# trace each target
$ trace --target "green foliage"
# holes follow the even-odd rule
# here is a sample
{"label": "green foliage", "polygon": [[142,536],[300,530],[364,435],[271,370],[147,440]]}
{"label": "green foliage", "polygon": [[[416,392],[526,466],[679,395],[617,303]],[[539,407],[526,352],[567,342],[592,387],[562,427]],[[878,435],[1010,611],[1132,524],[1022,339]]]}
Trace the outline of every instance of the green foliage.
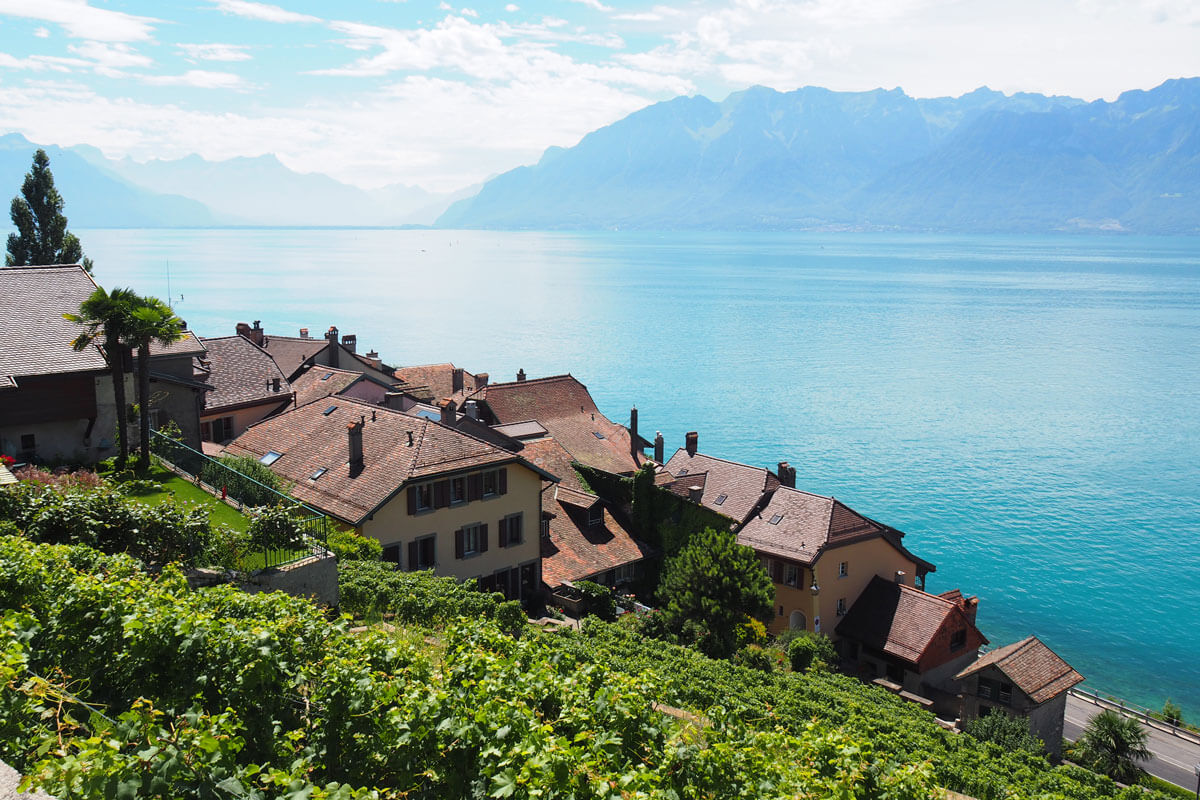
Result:
{"label": "green foliage", "polygon": [[184,338],[184,324],[166,303],[156,297],[137,297],[131,311],[127,331],[127,343],[137,351],[139,439],[139,450],[143,467],[147,468],[151,465],[150,420],[149,412],[151,404],[150,373],[151,346],[156,344],[166,346]]}
{"label": "green foliage", "polygon": [[1175,703],[1169,698],[1163,703],[1162,716],[1164,720],[1170,724],[1177,726],[1181,725],[1183,721],[1182,711],[1179,705]]}
{"label": "green foliage", "polygon": [[616,619],[616,603],[612,591],[606,587],[590,581],[579,581],[574,584],[582,596],[582,610],[584,615],[594,615],[605,621],[611,622]]}
{"label": "green foliage", "polygon": [[783,663],[782,653],[777,650],[765,648],[756,644],[749,644],[738,650],[732,658],[732,662],[741,666],[769,672],[781,667]]}
{"label": "green foliage", "polygon": [[303,544],[302,509],[298,506],[286,506],[281,504],[273,506],[253,509],[251,522],[248,527],[249,540],[252,547],[263,551],[290,550],[299,549]]}
{"label": "green foliage", "polygon": [[684,641],[695,642],[702,651],[713,657],[729,657],[737,648],[738,627],[750,619],[769,620],[773,609],[774,587],[753,550],[737,543],[733,533],[709,528],[698,534],[673,558],[668,561],[658,592],[662,607],[662,625]]}
{"label": "green foliage", "polygon": [[93,269],[91,260],[83,257],[82,249],[78,238],[67,230],[67,219],[63,214],[64,202],[55,187],[48,157],[44,150],[38,148],[33,157],[31,172],[25,174],[20,196],[13,198],[9,214],[18,232],[7,237],[6,266],[65,264],[81,263],[89,273]]}
{"label": "green foliage", "polygon": [[1078,744],[1078,751],[1082,759],[1091,767],[1115,780],[1127,783],[1135,783],[1142,772],[1139,762],[1150,759],[1151,754],[1146,746],[1148,734],[1138,721],[1110,709],[1106,709],[1090,719]]}
{"label": "green foliage", "polygon": [[983,742],[991,742],[1008,751],[1024,750],[1033,753],[1041,753],[1043,748],[1042,741],[1030,733],[1029,720],[1022,716],[1011,716],[1005,713],[997,711],[988,715],[974,719],[967,723],[964,729],[966,733]]}
{"label": "green foliage", "polygon": [[279,494],[286,494],[284,483],[276,474],[256,459],[239,456],[223,456],[215,460],[206,460],[200,472],[201,480],[218,490],[225,490],[229,496],[247,506],[273,506],[280,502]]}
{"label": "green foliage", "polygon": [[339,563],[355,560],[362,560],[379,561],[382,556],[382,544],[375,538],[362,536],[354,531],[333,530],[327,535],[327,546],[335,555]]}
{"label": "green foliage", "polygon": [[787,646],[788,659],[793,671],[798,672],[807,672],[813,664],[821,665],[831,665],[837,663],[837,655],[832,642],[826,635],[801,631],[799,635],[792,637]]}

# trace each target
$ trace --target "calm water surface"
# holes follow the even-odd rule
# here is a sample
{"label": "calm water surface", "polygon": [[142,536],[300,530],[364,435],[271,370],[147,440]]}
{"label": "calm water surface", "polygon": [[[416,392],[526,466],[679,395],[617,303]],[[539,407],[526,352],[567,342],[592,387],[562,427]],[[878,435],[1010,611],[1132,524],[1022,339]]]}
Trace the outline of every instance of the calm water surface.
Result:
{"label": "calm water surface", "polygon": [[79,231],[102,284],[167,296],[167,263],[177,310],[201,335],[232,335],[236,322],[261,319],[269,335],[338,327],[395,365],[448,361],[507,380],[521,367],[532,376],[571,372],[584,381],[610,417],[622,421],[636,403],[643,433],[664,432],[670,454],[694,428],[705,452],[766,466],[788,459],[798,470],[798,488],[836,496],[861,512],[907,531],[906,544],[939,567],[927,584],[935,592],[957,587],[981,597],[979,624],[995,645],[1036,633],[1088,677],[1090,685],[1157,708],[1170,695],[1193,721],[1200,715],[1200,239],[1105,237],[951,237],[844,234],[566,234],[353,230]]}

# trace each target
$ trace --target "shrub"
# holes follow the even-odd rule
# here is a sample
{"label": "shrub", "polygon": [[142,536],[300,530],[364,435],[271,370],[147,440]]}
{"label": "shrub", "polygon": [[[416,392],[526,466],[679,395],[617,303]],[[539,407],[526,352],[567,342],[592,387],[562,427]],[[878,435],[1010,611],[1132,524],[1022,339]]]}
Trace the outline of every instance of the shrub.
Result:
{"label": "shrub", "polygon": [[248,531],[236,529],[223,524],[212,527],[207,546],[201,556],[197,559],[197,563],[204,566],[219,567],[226,570],[238,569],[252,550]]}
{"label": "shrub", "polygon": [[225,489],[229,496],[247,506],[272,506],[279,502],[279,494],[286,494],[284,483],[275,473],[255,459],[241,456],[222,456],[214,462],[210,460],[205,461],[200,473],[201,480],[218,490]]}
{"label": "shrub", "polygon": [[1180,706],[1176,704],[1169,698],[1164,703],[1162,711],[1163,719],[1170,724],[1177,726],[1181,725],[1183,721],[1182,712]]}
{"label": "shrub", "polygon": [[750,644],[737,651],[732,660],[734,664],[766,672],[773,672],[779,662],[772,654],[779,652],[766,649],[756,644]]}
{"label": "shrub", "polygon": [[353,531],[334,530],[329,533],[327,539],[327,546],[335,555],[339,563],[354,560],[360,560],[379,561],[382,556],[382,545],[377,539],[360,535]]}
{"label": "shrub", "polygon": [[616,604],[613,593],[606,587],[587,580],[576,582],[575,586],[582,595],[582,610],[584,615],[593,615],[608,622],[614,621],[616,617]]}
{"label": "shrub", "polygon": [[1027,718],[1020,716],[1011,716],[1002,712],[995,712],[988,715],[974,719],[967,723],[964,729],[966,733],[983,742],[993,742],[1008,751],[1022,750],[1034,753],[1040,753],[1044,750],[1042,741],[1030,733],[1029,722]]}
{"label": "shrub", "polygon": [[303,532],[300,516],[300,507],[278,505],[253,509],[253,516],[248,527],[250,545],[254,548],[266,551],[299,549],[303,542]]}
{"label": "shrub", "polygon": [[790,640],[787,651],[789,661],[794,672],[807,672],[813,664],[831,664],[836,662],[837,656],[831,640],[824,635],[804,632]]}

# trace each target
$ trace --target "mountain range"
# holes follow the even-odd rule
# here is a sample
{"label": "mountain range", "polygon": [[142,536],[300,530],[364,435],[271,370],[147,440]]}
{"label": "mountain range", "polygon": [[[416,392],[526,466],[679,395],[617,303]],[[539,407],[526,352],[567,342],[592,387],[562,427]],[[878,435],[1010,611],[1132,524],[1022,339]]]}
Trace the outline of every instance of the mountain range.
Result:
{"label": "mountain range", "polygon": [[455,204],[436,222],[441,227],[563,229],[831,229],[1013,232],[1107,230],[1146,233],[1200,233],[1200,78],[1170,80],[1153,90],[1125,92],[1113,103],[1025,93],[1009,96],[983,88],[957,98],[914,99],[901,91],[837,92],[811,86],[787,93],[756,86],[717,103],[698,95],[655,104],[588,135],[571,149],[549,148],[536,165],[514,169],[487,182],[478,194]]}

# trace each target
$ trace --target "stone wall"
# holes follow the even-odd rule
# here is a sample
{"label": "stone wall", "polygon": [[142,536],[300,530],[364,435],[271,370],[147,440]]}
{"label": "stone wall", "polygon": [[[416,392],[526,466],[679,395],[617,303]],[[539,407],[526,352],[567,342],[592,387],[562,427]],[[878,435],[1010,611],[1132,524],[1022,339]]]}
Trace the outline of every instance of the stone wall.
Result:
{"label": "stone wall", "polygon": [[276,568],[265,569],[251,575],[241,584],[241,588],[248,593],[280,591],[297,596],[306,597],[329,606],[337,606],[339,601],[337,564],[335,555],[328,553],[317,555]]}

